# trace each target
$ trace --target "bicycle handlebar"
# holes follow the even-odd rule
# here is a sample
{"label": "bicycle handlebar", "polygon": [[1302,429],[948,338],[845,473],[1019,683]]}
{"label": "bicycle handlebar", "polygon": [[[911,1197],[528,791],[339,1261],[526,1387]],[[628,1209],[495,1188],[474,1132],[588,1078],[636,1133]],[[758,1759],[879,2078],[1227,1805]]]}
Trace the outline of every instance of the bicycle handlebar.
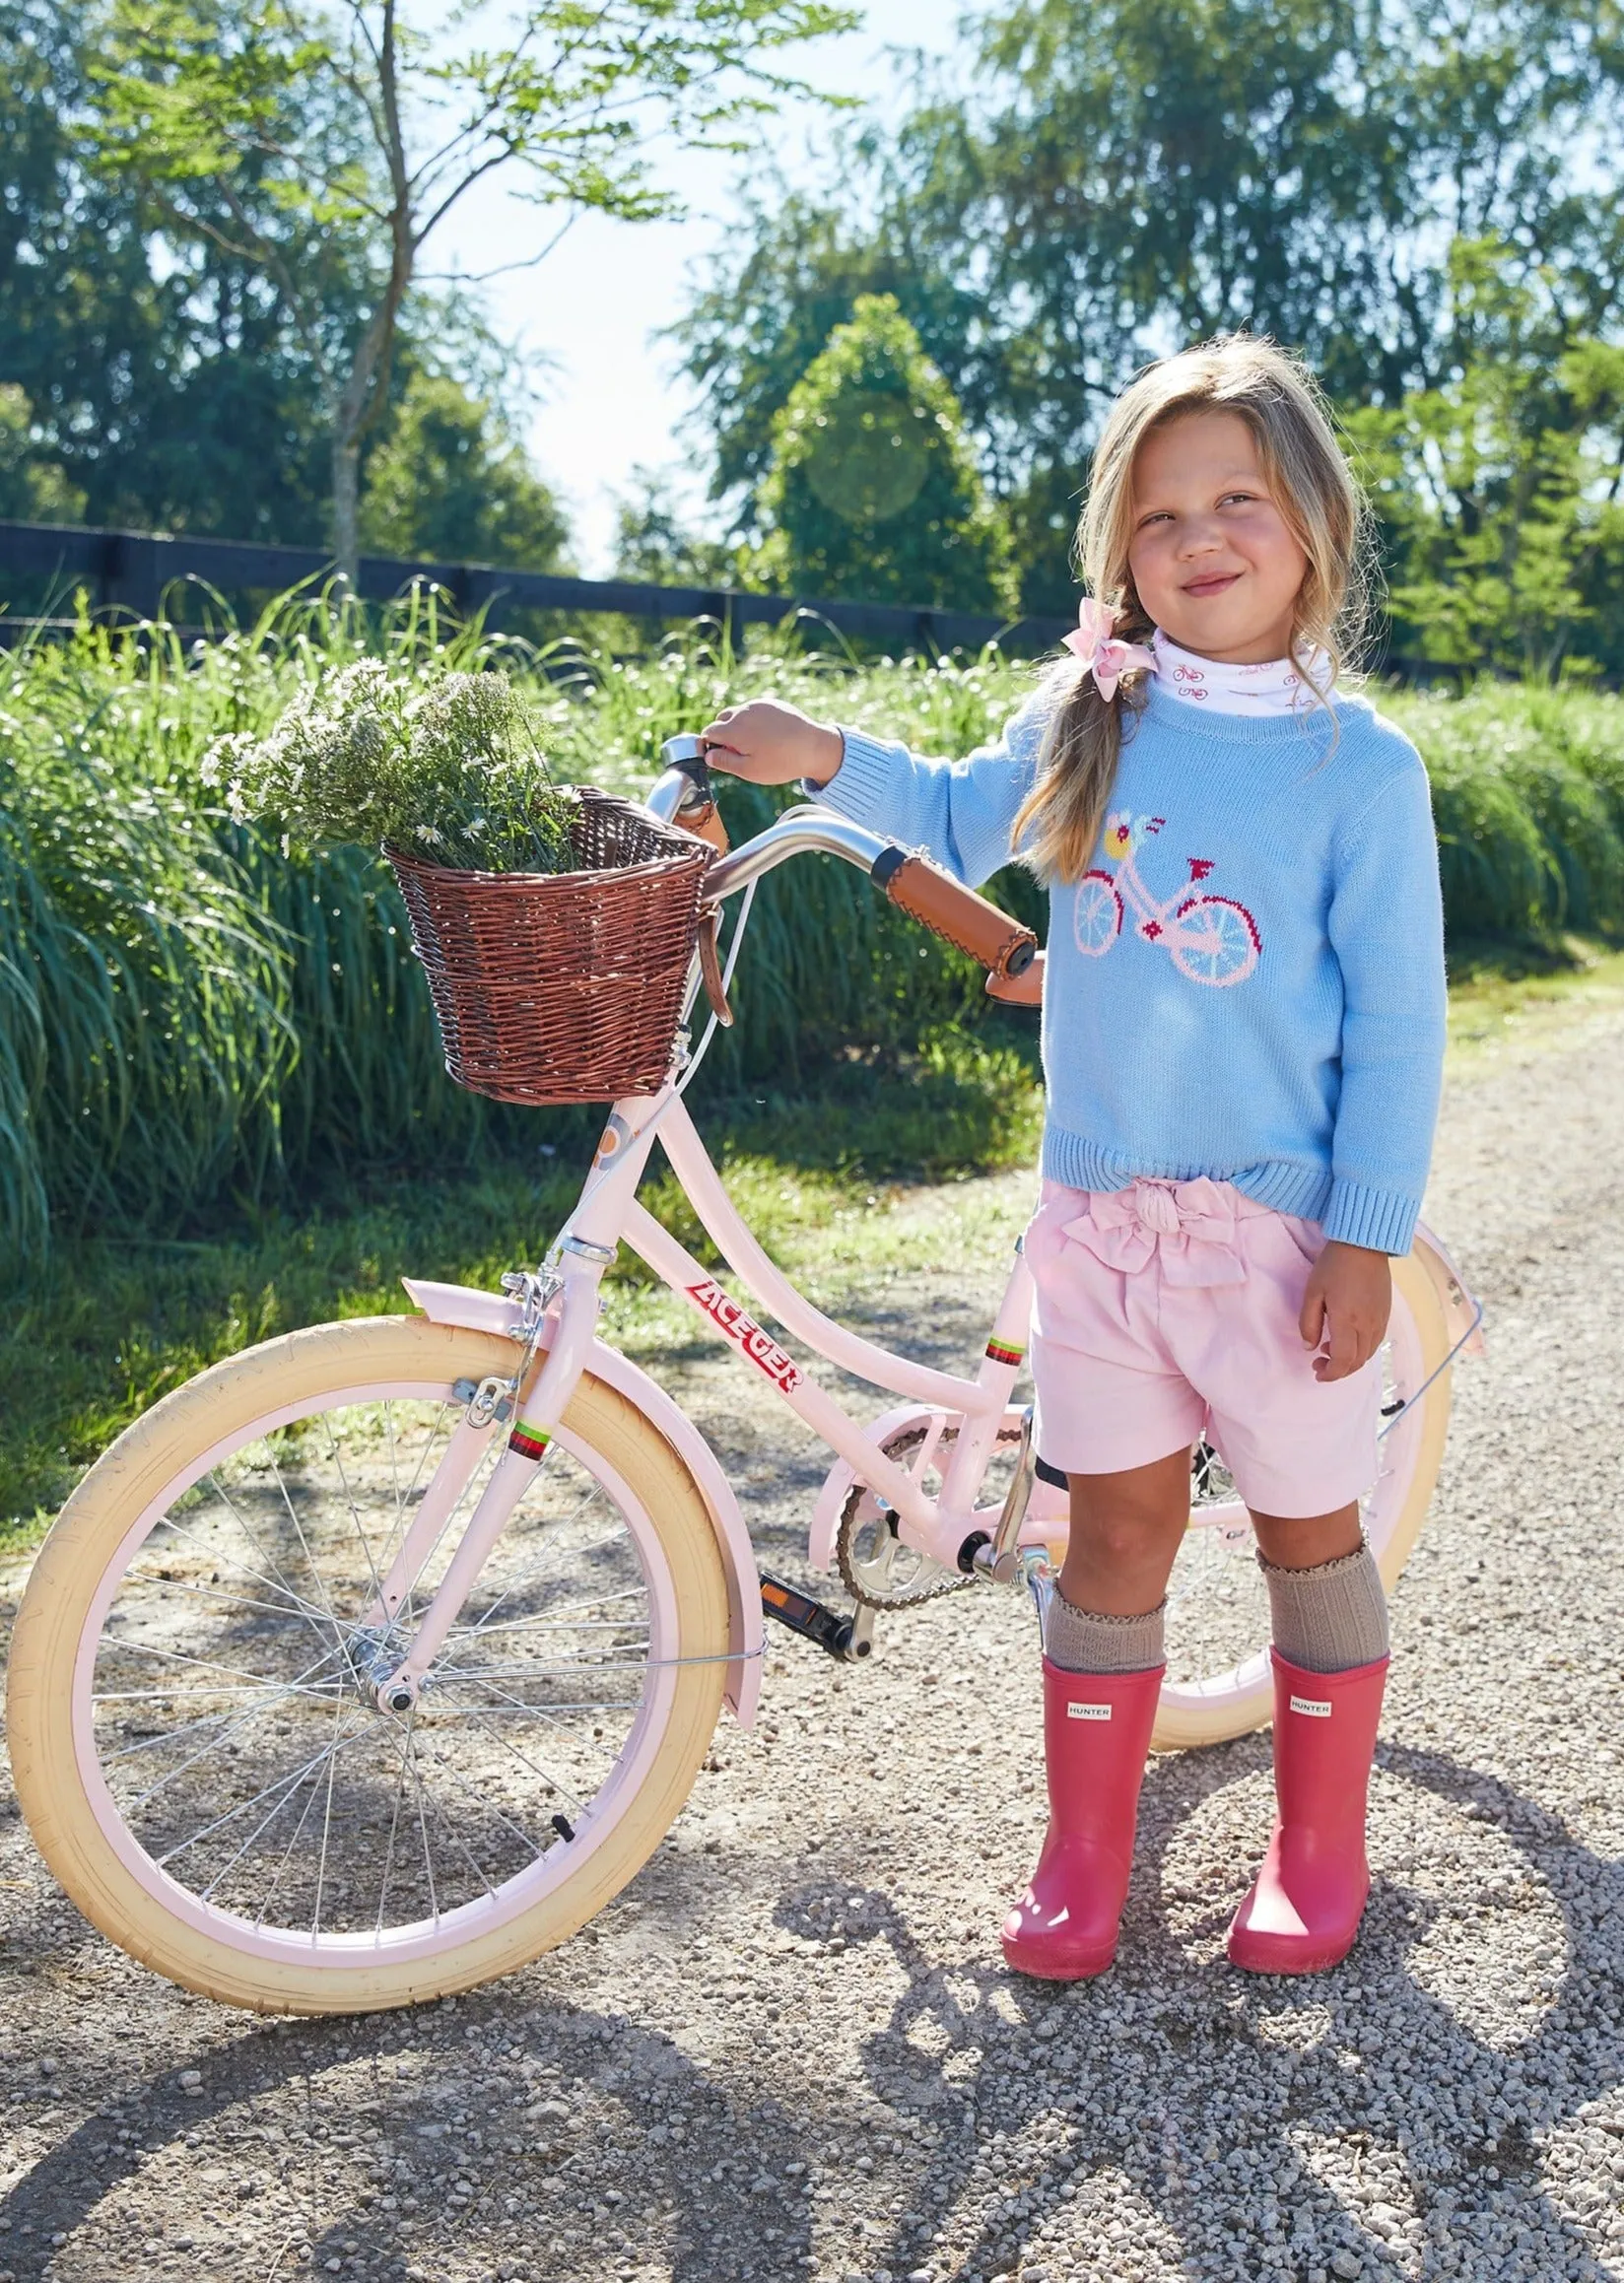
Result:
{"label": "bicycle handlebar", "polygon": [[[969,954],[989,972],[989,985],[1016,980],[1030,970],[1038,951],[1035,934],[922,854],[897,846],[828,811],[807,807],[788,810],[762,834],[713,864],[707,885],[709,899],[723,899],[794,854],[816,849],[865,868],[894,904],[942,939]],[[714,811],[704,748],[696,737],[668,740],[661,753],[669,766],[649,794],[646,806],[668,820],[686,823],[697,810]]]}

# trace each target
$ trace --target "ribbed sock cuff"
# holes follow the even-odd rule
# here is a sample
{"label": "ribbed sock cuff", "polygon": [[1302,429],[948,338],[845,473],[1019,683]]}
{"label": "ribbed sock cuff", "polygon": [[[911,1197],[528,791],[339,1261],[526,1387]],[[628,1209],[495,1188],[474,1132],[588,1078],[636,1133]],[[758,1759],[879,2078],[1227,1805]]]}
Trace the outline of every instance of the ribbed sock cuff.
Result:
{"label": "ribbed sock cuff", "polygon": [[1389,1633],[1386,1600],[1377,1565],[1368,1546],[1309,1570],[1277,1568],[1258,1556],[1269,1593],[1273,1644],[1281,1657],[1305,1670],[1330,1674],[1372,1663],[1389,1654]]}
{"label": "ribbed sock cuff", "polygon": [[1051,1663],[1065,1670],[1094,1675],[1141,1672],[1161,1667],[1165,1661],[1164,1637],[1165,1601],[1148,1614],[1123,1616],[1095,1614],[1073,1607],[1056,1589],[1049,1602],[1045,1627],[1045,1652]]}

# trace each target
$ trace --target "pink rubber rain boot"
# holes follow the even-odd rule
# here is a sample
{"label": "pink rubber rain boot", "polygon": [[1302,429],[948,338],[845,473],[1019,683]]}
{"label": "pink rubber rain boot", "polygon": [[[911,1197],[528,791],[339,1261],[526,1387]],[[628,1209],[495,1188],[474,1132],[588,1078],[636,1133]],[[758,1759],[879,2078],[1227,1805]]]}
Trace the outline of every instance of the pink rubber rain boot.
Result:
{"label": "pink rubber rain boot", "polygon": [[1049,1828],[1029,1886],[1005,1918],[1002,1937],[1006,1963],[1019,1973],[1049,1980],[1077,1980],[1102,1974],[1113,1962],[1131,1869],[1138,1798],[1165,1667],[1125,1674],[1092,1675],[1059,1667],[1044,1659],[1046,1762],[1050,1810]]}
{"label": "pink rubber rain boot", "polygon": [[1274,1652],[1274,1760],[1278,1814],[1264,1863],[1232,1922],[1227,1941],[1228,1958],[1238,1968],[1265,1974],[1307,1974],[1327,1970],[1346,1957],[1356,1938],[1370,1884],[1365,1846],[1367,1793],[1388,1658],[1330,1675],[1307,1671]]}

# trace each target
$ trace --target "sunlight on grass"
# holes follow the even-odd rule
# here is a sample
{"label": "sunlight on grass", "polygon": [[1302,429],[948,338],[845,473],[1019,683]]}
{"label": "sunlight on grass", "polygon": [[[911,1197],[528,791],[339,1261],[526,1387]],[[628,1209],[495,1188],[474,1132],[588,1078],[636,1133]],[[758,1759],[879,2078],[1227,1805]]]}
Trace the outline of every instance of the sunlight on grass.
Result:
{"label": "sunlight on grass", "polygon": [[[578,1145],[520,1164],[501,1159],[459,1177],[385,1177],[318,1195],[302,1216],[256,1215],[214,1242],[103,1237],[60,1244],[49,1272],[17,1294],[0,1340],[0,1545],[34,1536],[84,1469],[133,1418],[199,1370],[240,1349],[310,1322],[404,1310],[403,1273],[495,1289],[505,1269],[539,1259],[574,1202],[589,1152],[584,1129]],[[951,1041],[920,1056],[888,1081],[857,1067],[841,1092],[800,1102],[760,1095],[735,1104],[705,1130],[735,1197],[756,1235],[825,1305],[838,1305],[843,1278],[868,1279],[908,1241],[891,1229],[890,1208],[904,1176],[943,1183],[951,1197],[970,1176],[1033,1162],[1042,1108],[1028,1054],[1014,1048]],[[645,1362],[673,1346],[686,1353],[697,1336],[691,1319],[626,1251],[608,1281],[606,1332]],[[644,1199],[709,1264],[715,1258],[669,1175],[655,1169]]]}
{"label": "sunlight on grass", "polygon": [[1598,939],[1571,936],[1549,949],[1467,943],[1451,949],[1450,1048],[1453,1061],[1464,1065],[1475,1055],[1515,1041],[1534,1039],[1542,1045],[1574,1024],[1624,1008],[1624,950]]}

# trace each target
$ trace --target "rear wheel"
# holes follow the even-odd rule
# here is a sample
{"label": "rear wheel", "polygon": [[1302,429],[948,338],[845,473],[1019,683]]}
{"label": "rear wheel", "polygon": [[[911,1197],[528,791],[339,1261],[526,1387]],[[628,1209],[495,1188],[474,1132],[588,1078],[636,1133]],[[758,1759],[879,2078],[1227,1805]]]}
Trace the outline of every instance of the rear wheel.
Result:
{"label": "rear wheel", "polygon": [[433,1592],[505,1442],[505,1429],[459,1430],[470,1382],[511,1372],[515,1351],[503,1339],[409,1319],[369,1319],[296,1334],[228,1361],[177,1391],[128,1431],[82,1483],[39,1555],[17,1621],[7,1702],[17,1791],[41,1853],[81,1911],[125,1950],[180,1983],[238,2006],[304,2012],[370,2010],[460,1990],[516,1968],[571,1935],[637,1872],[678,1812],[714,1729],[727,1665],[728,1594],[708,1510],[688,1471],[649,1420],[601,1380],[584,1378],[410,1711],[380,1711],[374,1689],[391,1647],[364,1621],[431,1481],[456,1494],[406,1603],[405,1630]]}
{"label": "rear wheel", "polygon": [[[1267,1592],[1257,1565],[1250,1515],[1217,1456],[1202,1446],[1192,1468],[1191,1519],[1169,1585],[1168,1663],[1153,1739],[1154,1748],[1167,1749],[1223,1741],[1264,1725],[1273,1713]],[[1450,1412],[1450,1318],[1437,1281],[1420,1246],[1408,1258],[1393,1261],[1393,1309],[1384,1352],[1384,1423],[1380,1474],[1364,1506],[1363,1525],[1386,1587],[1393,1587],[1426,1518],[1441,1463]]]}

